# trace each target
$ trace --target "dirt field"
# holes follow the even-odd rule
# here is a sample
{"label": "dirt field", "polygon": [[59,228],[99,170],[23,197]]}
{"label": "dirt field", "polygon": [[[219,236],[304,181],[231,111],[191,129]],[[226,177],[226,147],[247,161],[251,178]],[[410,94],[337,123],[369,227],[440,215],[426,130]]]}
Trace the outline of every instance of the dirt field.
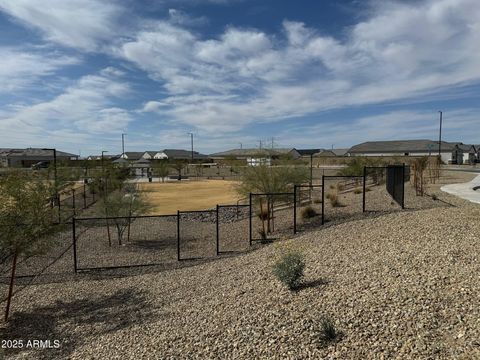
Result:
{"label": "dirt field", "polygon": [[223,205],[235,204],[240,197],[235,190],[236,182],[219,180],[200,181],[167,183],[143,183],[139,184],[140,189],[145,197],[153,207],[150,213],[163,215],[176,214],[177,210],[183,211],[192,210],[201,210],[213,208],[218,204]]}

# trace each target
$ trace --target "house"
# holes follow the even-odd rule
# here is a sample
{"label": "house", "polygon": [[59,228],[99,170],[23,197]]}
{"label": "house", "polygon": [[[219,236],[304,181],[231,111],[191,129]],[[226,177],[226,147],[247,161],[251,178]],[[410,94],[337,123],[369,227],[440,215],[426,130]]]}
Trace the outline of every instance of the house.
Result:
{"label": "house", "polygon": [[[104,154],[103,157],[104,160],[116,160],[120,158],[120,155],[112,155]],[[87,158],[87,160],[96,160],[100,161],[102,159],[102,155],[89,155]]]}
{"label": "house", "polygon": [[[147,151],[141,156],[145,159],[152,160],[192,160],[192,151],[180,149],[165,149],[161,151]],[[209,159],[209,157],[194,150],[193,155],[193,160],[203,160],[205,161]]]}
{"label": "house", "polygon": [[130,161],[136,161],[143,157],[143,155],[146,153],[144,152],[125,152],[120,156],[123,158]]}
{"label": "house", "polygon": [[348,153],[349,149],[347,148],[333,148],[329,150],[332,151],[335,155],[336,156],[349,156]]}
{"label": "house", "polygon": [[[349,156],[426,156],[439,154],[439,142],[430,140],[395,140],[393,141],[371,141],[352,146],[348,151]],[[448,142],[442,141],[440,149],[441,153],[441,158],[443,162],[448,163],[462,164],[464,151],[461,147],[463,144],[459,142]]]}
{"label": "house", "polygon": [[[32,148],[0,148],[0,165],[3,167],[29,167],[39,162],[45,161],[48,162],[53,162],[54,158],[54,153],[52,149]],[[57,150],[56,155],[57,161],[61,161],[78,160],[78,155],[73,154]]]}
{"label": "house", "polygon": [[290,157],[293,159],[299,159],[302,155],[294,148],[278,148],[270,149],[247,148],[243,149],[234,149],[216,153],[210,154],[210,158],[217,160],[223,160],[233,158],[240,160],[257,159],[264,158],[277,159],[283,156]]}
{"label": "house", "polygon": [[469,145],[460,143],[458,146],[463,152],[463,163],[468,164],[475,164],[478,158],[477,157],[477,151],[475,146],[473,145]]}

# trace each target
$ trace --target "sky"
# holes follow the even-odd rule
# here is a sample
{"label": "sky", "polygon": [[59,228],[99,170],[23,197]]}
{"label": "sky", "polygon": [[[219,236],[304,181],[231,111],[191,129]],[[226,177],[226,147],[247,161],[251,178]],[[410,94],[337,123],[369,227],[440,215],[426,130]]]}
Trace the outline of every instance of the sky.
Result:
{"label": "sky", "polygon": [[194,133],[195,149],[206,154],[229,149],[265,146],[307,148],[349,147],[363,141],[406,139],[438,139],[439,111],[443,111],[443,140],[480,144],[480,0],[359,0],[330,1],[296,0],[121,0],[115,1],[93,0],[0,0],[0,147],[53,147],[85,156],[106,150],[113,154],[121,153],[121,134],[126,133],[126,152],[190,147],[190,132]]}

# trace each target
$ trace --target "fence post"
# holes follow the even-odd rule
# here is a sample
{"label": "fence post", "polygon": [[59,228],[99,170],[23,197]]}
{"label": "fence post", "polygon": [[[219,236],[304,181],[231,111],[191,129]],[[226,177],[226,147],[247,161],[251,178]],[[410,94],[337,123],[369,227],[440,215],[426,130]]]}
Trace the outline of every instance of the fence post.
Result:
{"label": "fence post", "polygon": [[294,220],[294,234],[298,233],[297,232],[297,185],[294,185]]}
{"label": "fence post", "polygon": [[251,247],[252,245],[252,193],[250,193],[249,196],[249,243]]}
{"label": "fence post", "polygon": [[405,163],[403,163],[402,172],[402,209],[405,209]]}
{"label": "fence post", "polygon": [[76,215],[76,211],[75,196],[75,189],[72,189],[72,201],[73,213],[74,217]]}
{"label": "fence post", "polygon": [[76,273],[78,272],[77,263],[77,252],[76,233],[76,221],[75,217],[73,217],[72,222],[72,227],[73,245],[73,250],[74,268],[74,272]]}
{"label": "fence post", "polygon": [[177,210],[177,260],[179,261],[181,260],[180,253],[180,211]]}
{"label": "fence post", "polygon": [[324,222],[324,188],[325,182],[324,184],[325,175],[322,175],[322,200],[321,204],[322,204],[321,210],[322,210],[321,219],[321,223],[323,226]]}
{"label": "fence post", "polygon": [[362,212],[365,212],[366,210],[366,168],[364,165],[363,172],[363,191],[362,208]]}
{"label": "fence post", "polygon": [[61,220],[61,205],[60,196],[61,195],[57,194],[56,198],[58,209],[58,219],[59,223],[63,222]]}
{"label": "fence post", "polygon": [[84,209],[88,208],[87,207],[87,202],[86,198],[87,198],[86,188],[86,184],[84,181],[83,188],[83,193],[84,205]]}
{"label": "fence post", "polygon": [[217,203],[216,208],[216,255],[218,256],[220,252],[219,249],[219,206]]}

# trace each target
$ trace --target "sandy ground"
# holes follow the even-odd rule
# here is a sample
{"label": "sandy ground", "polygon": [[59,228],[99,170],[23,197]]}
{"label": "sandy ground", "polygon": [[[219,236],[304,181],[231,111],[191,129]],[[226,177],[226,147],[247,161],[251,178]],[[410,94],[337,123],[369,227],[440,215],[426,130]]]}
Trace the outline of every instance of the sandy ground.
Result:
{"label": "sandy ground", "polygon": [[143,183],[139,184],[142,193],[153,207],[150,212],[152,214],[165,215],[172,214],[176,214],[178,210],[182,211],[193,210],[201,210],[213,208],[218,204],[223,205],[230,205],[235,204],[240,197],[235,190],[236,182],[219,180],[207,180],[205,181],[187,181],[171,183]]}

